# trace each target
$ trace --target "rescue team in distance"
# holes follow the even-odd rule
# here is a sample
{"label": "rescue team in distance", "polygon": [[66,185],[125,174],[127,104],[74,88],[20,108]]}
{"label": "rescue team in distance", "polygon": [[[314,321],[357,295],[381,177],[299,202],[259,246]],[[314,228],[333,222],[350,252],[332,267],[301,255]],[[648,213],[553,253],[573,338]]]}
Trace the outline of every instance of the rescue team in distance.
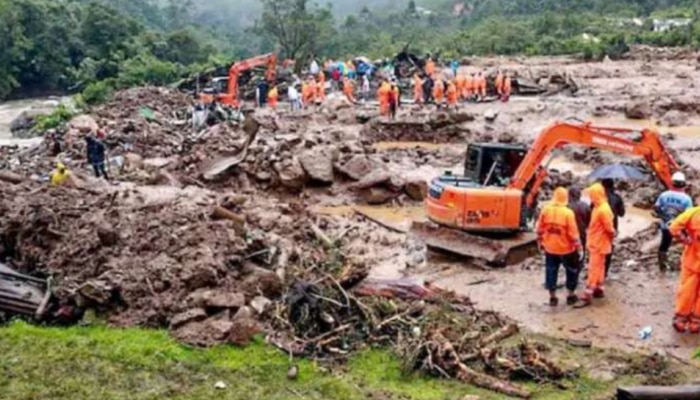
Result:
{"label": "rescue team in distance", "polygon": [[[559,302],[556,292],[559,267],[563,265],[566,274],[567,304],[579,308],[589,306],[594,299],[605,297],[604,283],[609,271],[611,257],[614,250],[613,241],[618,232],[618,218],[625,215],[624,205],[620,196],[614,191],[614,181],[607,179],[588,188],[583,192],[591,199],[591,206],[581,200],[581,190],[575,187],[568,190],[562,187],[556,189],[551,203],[544,207],[536,223],[539,247],[544,250],[546,268],[545,285],[550,294],[549,305],[555,307]],[[675,303],[675,315],[672,322],[674,329],[680,332],[700,333],[700,207],[693,207],[692,198],[685,192],[686,178],[682,172],[676,172],[672,178],[672,188],[661,194],[655,205],[655,216],[661,220],[661,242],[658,252],[659,271],[666,272],[669,268],[667,257],[668,251],[674,239],[681,241],[685,248],[682,256],[680,282]],[[576,295],[578,279],[587,252],[588,256],[588,272],[585,291],[580,297]]]}

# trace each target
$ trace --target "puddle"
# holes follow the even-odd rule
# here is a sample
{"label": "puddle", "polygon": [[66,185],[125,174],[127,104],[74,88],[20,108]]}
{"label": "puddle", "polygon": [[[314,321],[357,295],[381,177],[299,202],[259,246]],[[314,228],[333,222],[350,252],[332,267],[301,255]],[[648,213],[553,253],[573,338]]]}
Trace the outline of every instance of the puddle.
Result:
{"label": "puddle", "polygon": [[416,141],[402,142],[404,141],[381,141],[376,143],[372,146],[375,150],[379,151],[383,151],[405,149],[415,149],[419,148],[427,150],[438,150],[446,146],[454,146],[456,145],[448,144],[436,143]]}
{"label": "puddle", "polygon": [[657,221],[652,215],[651,210],[646,210],[634,207],[626,207],[626,216],[619,220],[619,238],[625,238],[634,236],[638,233],[648,228]]}
{"label": "puddle", "polygon": [[346,206],[333,206],[317,207],[311,210],[317,214],[330,216],[351,217],[357,213],[361,214],[373,220],[378,221],[395,229],[407,232],[414,221],[426,221],[427,219],[423,205],[417,206],[396,207],[388,206],[374,206],[348,205]]}

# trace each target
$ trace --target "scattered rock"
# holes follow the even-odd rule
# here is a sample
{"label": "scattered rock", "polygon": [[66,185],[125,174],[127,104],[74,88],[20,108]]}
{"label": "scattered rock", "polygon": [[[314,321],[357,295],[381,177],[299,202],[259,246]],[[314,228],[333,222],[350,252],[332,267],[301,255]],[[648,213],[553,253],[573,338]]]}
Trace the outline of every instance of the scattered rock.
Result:
{"label": "scattered rock", "polygon": [[382,168],[383,169],[377,169],[364,176],[360,181],[352,185],[352,188],[357,189],[364,189],[380,185],[388,182],[393,178],[393,174],[387,170]]}
{"label": "scattered rock", "polygon": [[226,389],[227,385],[223,382],[221,381],[217,381],[214,386],[215,388],[220,390],[225,389]]}
{"label": "scattered rock", "polygon": [[203,293],[202,300],[206,307],[218,308],[237,309],[245,305],[245,296],[241,293],[229,292],[225,292],[217,290],[211,290]]}
{"label": "scattered rock", "polygon": [[297,365],[293,365],[289,367],[287,374],[287,378],[291,380],[296,380],[298,376],[299,369]]}
{"label": "scattered rock", "polygon": [[499,114],[498,110],[493,109],[489,109],[484,113],[484,117],[486,121],[491,122],[495,121]]}
{"label": "scattered rock", "polygon": [[398,197],[399,193],[390,190],[382,187],[369,187],[371,188],[362,189],[358,194],[360,200],[365,202],[371,205],[379,205],[384,204]]}
{"label": "scattered rock", "polygon": [[308,174],[311,180],[314,181],[326,184],[330,184],[334,182],[333,163],[333,152],[330,148],[322,147],[316,147],[316,148],[303,152],[299,157],[299,159],[303,168]]}
{"label": "scattered rock", "polygon": [[274,164],[274,169],[278,176],[281,184],[286,187],[292,189],[301,189],[305,184],[308,178],[301,164],[297,158],[293,157]]}
{"label": "scattered rock", "polygon": [[688,122],[688,116],[684,113],[680,111],[676,110],[670,110],[662,117],[660,122],[665,126],[674,127],[686,125]]}
{"label": "scattered rock", "polygon": [[108,247],[114,246],[119,240],[119,235],[118,231],[111,227],[106,225],[102,225],[97,228],[97,235],[102,245]]}
{"label": "scattered rock", "polygon": [[427,196],[428,191],[428,187],[427,183],[423,180],[415,180],[405,183],[404,190],[409,197],[414,200],[419,201],[424,200]]}
{"label": "scattered rock", "polygon": [[358,182],[360,180],[380,166],[380,164],[364,155],[356,155],[347,162],[341,166],[336,167],[339,172]]}
{"label": "scattered rock", "polygon": [[652,115],[652,110],[650,104],[646,102],[639,102],[641,103],[628,104],[625,109],[625,114],[628,119],[649,119]]}
{"label": "scattered rock", "polygon": [[111,285],[106,282],[98,280],[91,280],[86,282],[78,288],[78,293],[91,302],[95,303],[98,305],[107,305],[113,297],[115,289]]}
{"label": "scattered rock", "polygon": [[227,340],[234,327],[234,322],[216,318],[210,318],[202,322],[192,321],[171,332],[175,338],[183,342],[194,346],[209,347],[223,342]]}
{"label": "scattered rock", "polygon": [[244,346],[250,343],[256,335],[261,334],[263,330],[259,323],[254,318],[235,318],[234,316],[233,325],[228,338],[229,343],[240,346]]}
{"label": "scattered rock", "polygon": [[193,321],[197,322],[205,320],[207,318],[207,314],[205,310],[201,308],[194,308],[179,314],[177,314],[171,318],[170,323],[170,329],[176,329],[188,323]]}
{"label": "scattered rock", "polygon": [[250,307],[254,310],[255,310],[257,314],[263,314],[268,308],[272,303],[269,299],[263,296],[256,296],[250,303]]}

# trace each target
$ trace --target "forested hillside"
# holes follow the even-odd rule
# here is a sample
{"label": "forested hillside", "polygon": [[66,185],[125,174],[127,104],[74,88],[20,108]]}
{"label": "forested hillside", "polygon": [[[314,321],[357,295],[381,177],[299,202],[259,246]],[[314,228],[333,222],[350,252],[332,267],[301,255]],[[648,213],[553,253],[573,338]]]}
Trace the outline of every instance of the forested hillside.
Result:
{"label": "forested hillside", "polygon": [[[280,51],[283,56],[300,58],[312,54],[331,57],[363,55],[373,58],[388,57],[408,45],[416,52],[438,53],[447,58],[476,54],[581,54],[585,57],[594,58],[623,51],[629,43],[644,43],[662,46],[698,45],[700,41],[697,0],[377,0],[315,2],[302,0],[0,0],[0,98],[60,91],[83,92],[85,101],[99,101],[113,88],[149,83],[164,84],[207,65],[269,51]],[[692,19],[690,24],[663,32],[652,32],[652,17],[680,17]]]}

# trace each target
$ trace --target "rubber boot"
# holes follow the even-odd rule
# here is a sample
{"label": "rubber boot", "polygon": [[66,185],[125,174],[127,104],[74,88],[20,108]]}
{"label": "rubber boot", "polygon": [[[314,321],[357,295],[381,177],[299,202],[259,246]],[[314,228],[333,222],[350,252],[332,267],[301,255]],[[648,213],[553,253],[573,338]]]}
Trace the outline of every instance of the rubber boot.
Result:
{"label": "rubber boot", "polygon": [[688,331],[692,334],[699,334],[700,332],[700,317],[696,316],[692,316],[689,321],[687,325],[687,327]]}
{"label": "rubber boot", "polygon": [[673,320],[673,327],[677,332],[681,333],[685,333],[688,328],[688,326],[689,322],[687,317],[676,315]]}
{"label": "rubber boot", "polygon": [[659,268],[662,273],[666,272],[668,269],[668,262],[667,264],[668,258],[668,253],[666,252],[659,252],[658,255],[658,262]]}

